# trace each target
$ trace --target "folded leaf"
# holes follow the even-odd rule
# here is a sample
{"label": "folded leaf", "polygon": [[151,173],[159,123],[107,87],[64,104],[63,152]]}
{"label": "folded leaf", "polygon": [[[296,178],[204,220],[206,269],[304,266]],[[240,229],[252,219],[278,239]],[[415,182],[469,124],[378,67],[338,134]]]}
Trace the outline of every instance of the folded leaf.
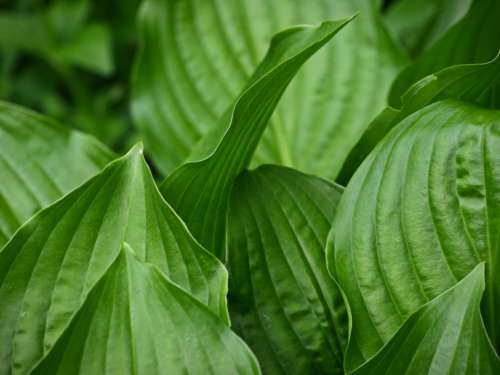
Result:
{"label": "folded leaf", "polygon": [[229,242],[228,265],[231,276],[229,294],[230,310],[234,328],[250,346],[258,358],[265,374],[325,374],[342,373],[342,356],[347,337],[347,318],[340,291],[326,269],[324,248],[342,188],[324,180],[283,167],[263,166],[254,171],[242,173],[238,178],[233,189],[228,221]]}
{"label": "folded leaf", "polygon": [[378,375],[401,374],[411,375],[434,374],[469,374],[496,375],[500,369],[500,360],[493,349],[485,331],[480,312],[480,303],[482,294],[484,290],[484,264],[481,263],[467,276],[455,286],[427,304],[410,316],[399,331],[377,355],[352,374],[359,375],[369,374]]}
{"label": "folded leaf", "polygon": [[260,374],[258,364],[248,348],[214,313],[184,290],[164,277],[158,269],[137,259],[130,248],[126,247],[104,276],[92,290],[81,308],[52,350],[36,367],[32,373],[41,375],[94,374],[120,375],[183,374]]}
{"label": "folded leaf", "polygon": [[380,18],[378,6],[373,0],[272,0],[197,1],[193,0],[145,0],[140,14],[139,25],[141,49],[138,55],[133,83],[132,113],[156,164],[163,173],[168,174],[186,160],[195,144],[208,132],[219,125],[219,119],[234,102],[264,56],[272,35],[289,26],[299,24],[317,24],[325,20],[347,17],[359,11],[361,15],[338,37],[335,48],[327,48],[308,62],[286,93],[254,157],[255,164],[268,163],[283,164],[326,177],[335,177],[344,159],[371,119],[384,107],[390,83],[406,61],[388,35]]}
{"label": "folded leaf", "polygon": [[0,348],[0,374],[24,374],[53,345],[86,295],[117,256],[124,240],[131,245],[140,259],[155,264],[173,282],[186,289],[196,298],[207,305],[227,323],[227,314],[225,296],[227,289],[227,274],[222,264],[195,241],[177,215],[163,200],[144,161],[141,147],[135,147],[125,156],[111,163],[100,173],[81,186],[39,213],[21,227],[0,253]]}
{"label": "folded leaf", "polygon": [[226,211],[230,190],[235,178],[248,164],[271,115],[288,84],[304,62],[332,38],[350,19],[333,22],[326,22],[317,27],[305,26],[291,28],[276,35],[273,39],[268,53],[256,71],[249,84],[234,105],[227,124],[227,129],[220,142],[206,159],[196,162],[186,163],[171,174],[161,185],[162,193],[184,220],[195,237],[208,249],[221,259],[225,259],[224,238],[224,231]]}
{"label": "folded leaf", "polygon": [[424,78],[410,87],[401,98],[402,104],[400,109],[388,107],[378,116],[374,119],[347,158],[337,180],[341,184],[346,185],[349,180],[364,159],[385,135],[395,126],[406,117],[427,105],[445,99],[457,99],[471,103],[480,103],[486,107],[495,107],[496,103],[491,101],[491,92],[497,84],[500,84],[500,54],[487,63],[451,66]]}
{"label": "folded leaf", "polygon": [[115,157],[112,152],[93,138],[63,126],[48,118],[9,103],[0,102],[0,168],[1,172],[0,185],[0,248],[24,222],[36,212],[45,207],[95,174]]}
{"label": "folded leaf", "polygon": [[500,311],[500,238],[498,229],[500,224],[500,156],[497,151],[500,146],[500,111],[485,109],[458,101],[446,100],[425,107],[403,120],[379,144],[363,163],[349,183],[338,207],[334,230],[328,249],[329,264],[348,300],[352,316],[352,331],[346,357],[346,368],[351,370],[375,354],[394,334],[408,316],[424,304],[455,284],[464,277],[481,261],[486,261],[486,292],[484,306],[486,326],[493,343],[499,347],[500,325],[497,317]]}
{"label": "folded leaf", "polygon": [[500,39],[496,36],[500,35],[500,2],[496,0],[474,0],[466,16],[446,33],[430,48],[401,72],[393,83],[390,92],[389,101],[392,106],[398,106],[402,95],[410,86],[422,78],[432,73],[453,65],[479,63],[487,62],[497,55],[500,48]]}

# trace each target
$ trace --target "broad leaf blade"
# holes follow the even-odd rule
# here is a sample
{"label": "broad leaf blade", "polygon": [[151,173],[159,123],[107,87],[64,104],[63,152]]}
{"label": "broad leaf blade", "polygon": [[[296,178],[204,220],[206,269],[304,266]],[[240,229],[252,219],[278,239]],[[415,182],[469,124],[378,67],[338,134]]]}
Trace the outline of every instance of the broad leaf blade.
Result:
{"label": "broad leaf blade", "polygon": [[225,296],[227,289],[227,274],[222,264],[196,242],[178,216],[163,200],[144,161],[141,147],[135,147],[125,156],[112,162],[99,174],[49,207],[43,210],[21,227],[0,253],[0,337],[0,374],[24,373],[53,345],[87,293],[102,275],[121,249],[122,241],[126,241],[133,246],[138,257],[159,267],[170,280],[184,288],[212,309],[227,323],[227,314]]}
{"label": "broad leaf blade", "polygon": [[254,171],[242,173],[238,178],[233,189],[228,221],[228,265],[231,276],[229,293],[230,311],[234,328],[253,350],[265,374],[323,374],[342,373],[342,356],[347,337],[347,317],[338,287],[327,271],[324,251],[326,240],[342,190],[340,187],[324,180],[283,167],[263,166]]}
{"label": "broad leaf blade", "polygon": [[310,60],[288,89],[257,149],[254,159],[255,164],[268,163],[281,164],[326,177],[335,177],[344,159],[370,120],[384,107],[390,83],[406,61],[388,35],[380,18],[377,4],[371,0],[314,0],[306,2],[297,0],[245,0],[219,1],[179,0],[175,1],[147,0],[143,5],[139,22],[141,49],[137,60],[133,84],[132,113],[155,163],[163,173],[168,174],[186,160],[192,149],[210,130],[218,126],[220,118],[233,103],[264,56],[270,39],[276,32],[295,24],[317,24],[327,19],[339,19],[360,12],[359,16],[338,38],[335,47],[327,48]]}
{"label": "broad leaf blade", "polygon": [[493,349],[485,331],[480,312],[480,303],[484,287],[484,264],[480,264],[467,276],[455,286],[427,304],[410,316],[398,332],[377,355],[352,374],[358,375],[371,374],[375,375],[402,374],[412,375],[429,374],[471,374],[492,375],[497,374],[500,367],[500,360]]}
{"label": "broad leaf blade", "polygon": [[498,279],[500,239],[497,228],[500,222],[500,193],[499,189],[500,161],[497,150],[500,145],[500,111],[489,110],[461,102],[446,100],[425,107],[402,121],[379,144],[363,163],[349,183],[339,205],[329,248],[329,260],[331,268],[348,300],[352,315],[351,343],[347,352],[348,369],[352,369],[376,353],[393,335],[409,315],[421,306],[455,284],[472,270],[480,261],[487,261],[487,279],[484,309],[486,326],[494,344],[499,345],[500,332],[498,322],[500,287]]}
{"label": "broad leaf blade", "polygon": [[500,41],[497,36],[500,35],[500,24],[498,20],[500,16],[500,3],[496,0],[474,0],[466,16],[452,28],[427,51],[400,73],[392,85],[389,99],[391,106],[399,106],[401,96],[409,87],[422,78],[432,73],[450,66],[461,64],[484,63],[496,56],[500,48]]}
{"label": "broad leaf blade", "polygon": [[457,65],[441,70],[422,79],[410,87],[401,98],[402,104],[400,109],[389,107],[383,111],[374,119],[347,158],[337,180],[345,186],[349,180],[364,159],[385,135],[395,126],[406,117],[429,104],[446,99],[457,99],[471,103],[480,103],[488,107],[495,107],[495,101],[490,100],[495,93],[491,92],[500,81],[500,55],[497,55],[493,60],[486,63],[478,64]]}
{"label": "broad leaf blade", "polygon": [[185,164],[172,173],[161,185],[161,190],[166,198],[185,221],[192,232],[201,243],[220,258],[224,260],[224,231],[227,202],[232,184],[237,175],[248,165],[268,121],[286,87],[303,63],[332,38],[350,19],[334,22],[326,22],[317,27],[305,26],[292,28],[278,34],[274,37],[268,53],[250,81],[249,87],[244,91],[233,106],[225,134],[210,156],[202,161]]}
{"label": "broad leaf blade", "polygon": [[31,374],[61,374],[114,374],[118,375],[135,374],[260,374],[258,364],[250,351],[242,341],[222,323],[214,313],[184,290],[165,278],[156,267],[142,262],[126,247],[92,291],[56,345],[34,370]]}
{"label": "broad leaf blade", "polygon": [[36,212],[45,207],[95,174],[114,158],[114,154],[96,140],[79,132],[71,130],[45,117],[11,104],[0,102],[0,168],[1,172],[0,185],[0,248],[24,222]]}

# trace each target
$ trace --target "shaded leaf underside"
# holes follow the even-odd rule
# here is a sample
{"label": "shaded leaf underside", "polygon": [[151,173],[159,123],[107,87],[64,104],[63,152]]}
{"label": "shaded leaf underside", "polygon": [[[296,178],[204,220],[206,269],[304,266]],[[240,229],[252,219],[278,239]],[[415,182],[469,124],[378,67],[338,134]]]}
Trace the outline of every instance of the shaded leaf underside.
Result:
{"label": "shaded leaf underside", "polygon": [[273,166],[261,166],[257,170],[241,174],[233,189],[228,221],[228,265],[230,274],[229,305],[234,328],[253,349],[265,374],[322,374],[341,373],[343,351],[347,337],[347,317],[339,290],[326,269],[324,247],[342,189],[324,180],[288,168]]}

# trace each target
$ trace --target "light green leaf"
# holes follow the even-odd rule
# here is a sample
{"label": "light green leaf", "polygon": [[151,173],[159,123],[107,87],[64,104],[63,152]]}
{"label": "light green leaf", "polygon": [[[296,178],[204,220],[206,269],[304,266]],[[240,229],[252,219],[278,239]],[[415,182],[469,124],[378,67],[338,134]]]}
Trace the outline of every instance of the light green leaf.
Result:
{"label": "light green leaf", "polygon": [[165,197],[184,220],[195,237],[208,249],[221,259],[225,259],[224,238],[225,217],[230,190],[235,178],[248,164],[272,114],[283,92],[302,64],[333,37],[350,19],[333,22],[325,22],[319,26],[303,26],[291,28],[276,35],[273,39],[267,55],[257,69],[248,86],[239,97],[227,118],[226,130],[220,142],[204,160],[184,164],[173,172],[160,186]]}
{"label": "light green leaf", "polygon": [[457,99],[471,103],[480,103],[487,107],[496,107],[493,90],[495,86],[500,83],[500,55],[497,55],[493,60],[486,63],[451,66],[428,76],[411,86],[401,99],[402,104],[400,109],[388,107],[374,119],[347,158],[337,180],[341,184],[346,185],[349,180],[364,159],[385,135],[395,126],[406,117],[429,104],[446,99]]}
{"label": "light green leaf", "polygon": [[127,245],[105,275],[91,291],[85,302],[55,346],[33,371],[33,375],[102,374],[112,375],[189,374],[260,374],[259,368],[255,358],[245,344],[204,305],[166,278],[155,266],[141,262]]}
{"label": "light green leaf", "polygon": [[264,56],[272,35],[291,25],[302,24],[318,24],[324,20],[345,18],[359,11],[360,15],[338,38],[335,45],[323,51],[310,60],[287,90],[254,157],[254,164],[271,163],[292,166],[306,172],[332,178],[336,176],[346,156],[369,122],[385,105],[390,83],[406,61],[387,34],[379,14],[378,4],[372,0],[313,0],[305,2],[301,0],[210,0],[146,0],[143,4],[139,20],[141,48],[137,59],[133,84],[132,113],[155,163],[164,174],[168,174],[187,159],[191,151],[205,134],[219,125],[219,119],[233,103]]}
{"label": "light green leaf", "polygon": [[416,82],[426,76],[449,66],[461,64],[484,63],[496,56],[500,48],[500,39],[496,36],[500,35],[500,2],[496,0],[474,0],[466,16],[452,28],[430,48],[401,72],[393,83],[390,92],[389,101],[392,106],[399,106],[401,97],[406,90]]}
{"label": "light green leaf", "polygon": [[135,147],[125,156],[111,163],[100,173],[81,186],[39,213],[21,227],[0,253],[0,348],[0,374],[24,374],[53,345],[89,291],[116,257],[124,240],[131,245],[140,259],[156,265],[173,282],[184,288],[219,315],[223,321],[228,322],[225,296],[227,291],[227,274],[222,264],[196,242],[174,211],[164,202],[144,161],[141,147]]}
{"label": "light green leaf", "polygon": [[486,293],[484,303],[484,311],[487,330],[497,349],[500,343],[500,325],[497,317],[500,311],[500,231],[500,154],[500,111],[485,109],[459,101],[447,100],[429,105],[406,118],[385,137],[362,164],[349,183],[338,207],[334,230],[329,241],[328,252],[329,265],[347,298],[352,315],[352,330],[346,357],[346,368],[353,369],[372,356],[391,338],[409,315],[463,278],[481,261],[486,261]]}
{"label": "light green leaf", "polygon": [[500,369],[500,360],[493,349],[485,331],[480,312],[480,303],[482,294],[484,290],[484,264],[480,263],[474,270],[455,286],[425,305],[407,319],[402,327],[383,349],[372,359],[352,374],[359,375],[378,375],[401,374],[412,375],[433,374],[437,375],[446,374],[496,375]]}
{"label": "light green leaf", "polygon": [[384,20],[387,25],[389,30],[411,56],[417,56],[427,49],[466,14],[473,0],[398,0],[392,5],[384,16]]}
{"label": "light green leaf", "polygon": [[1,172],[0,185],[0,249],[18,228],[36,212],[45,207],[95,174],[114,158],[114,154],[96,140],[77,131],[72,131],[50,119],[12,104],[0,102],[0,168]]}
{"label": "light green leaf", "polygon": [[336,284],[327,271],[324,251],[326,240],[342,190],[339,186],[326,181],[288,168],[272,166],[263,166],[254,171],[242,173],[238,178],[233,189],[228,221],[228,264],[231,277],[229,292],[230,310],[234,328],[253,350],[265,374],[342,374],[342,357],[347,338],[347,316],[340,292]]}

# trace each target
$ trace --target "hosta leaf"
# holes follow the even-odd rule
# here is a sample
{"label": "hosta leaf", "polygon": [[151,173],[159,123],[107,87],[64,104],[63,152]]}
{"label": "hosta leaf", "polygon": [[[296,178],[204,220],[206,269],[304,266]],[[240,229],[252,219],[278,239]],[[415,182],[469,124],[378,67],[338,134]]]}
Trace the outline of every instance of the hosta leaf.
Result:
{"label": "hosta leaf", "polygon": [[264,372],[268,374],[325,374],[342,373],[342,355],[347,336],[347,317],[339,290],[327,271],[324,250],[327,237],[342,190],[343,189],[324,180],[283,167],[263,166],[254,171],[242,173],[238,178],[233,189],[228,222],[228,262],[230,274],[230,311],[235,330],[242,336],[256,354]]}
{"label": "hosta leaf", "polygon": [[480,103],[484,106],[495,107],[496,102],[492,100],[494,86],[500,82],[500,54],[488,63],[458,65],[450,67],[428,76],[415,83],[401,98],[402,104],[400,109],[388,107],[374,119],[347,158],[337,180],[342,184],[346,185],[350,178],[367,155],[390,130],[406,117],[427,105],[445,99],[456,99],[472,103]]}
{"label": "hosta leaf", "polygon": [[218,125],[220,117],[232,105],[265,54],[269,41],[274,33],[295,24],[316,24],[328,19],[347,17],[359,11],[360,15],[339,37],[335,47],[327,48],[309,61],[287,91],[255,155],[254,164],[267,163],[282,164],[327,177],[335,177],[344,159],[370,120],[384,107],[390,83],[405,61],[385,30],[379,15],[378,4],[372,0],[314,0],[305,2],[300,0],[210,0],[146,0],[143,5],[139,21],[141,47],[135,69],[132,109],[136,123],[143,135],[148,149],[160,170],[166,174],[185,161],[194,145],[210,130]]}
{"label": "hosta leaf", "polygon": [[184,290],[166,278],[156,267],[142,262],[126,247],[103,277],[91,291],[84,304],[54,347],[31,374],[47,375],[90,374],[142,375],[159,374],[260,374],[258,364],[248,348],[214,313]]}
{"label": "hosta leaf", "polygon": [[446,100],[429,105],[406,118],[385,137],[363,163],[349,183],[338,207],[334,230],[328,248],[330,266],[347,298],[352,315],[352,330],[346,358],[348,369],[352,369],[371,356],[394,334],[408,316],[424,304],[455,284],[466,275],[481,261],[486,261],[486,292],[484,306],[486,326],[494,344],[499,346],[500,328],[498,318],[500,297],[499,258],[500,242],[500,158],[497,151],[500,146],[500,111],[485,109],[458,101]]}
{"label": "hosta leaf", "polygon": [[500,2],[496,0],[474,0],[466,16],[452,28],[430,48],[400,73],[392,85],[389,99],[391,105],[398,106],[402,95],[411,85],[427,75],[449,66],[458,64],[481,63],[491,60],[498,52],[500,48],[500,22]]}
{"label": "hosta leaf", "polygon": [[389,30],[406,50],[412,56],[417,56],[428,48],[446,32],[451,27],[459,21],[467,12],[473,0],[397,0],[391,5],[384,18]]}
{"label": "hosta leaf", "polygon": [[480,310],[481,297],[484,290],[484,264],[479,264],[474,270],[455,286],[427,304],[410,316],[399,331],[379,353],[367,363],[353,373],[357,375],[369,374],[378,375],[401,374],[411,375],[434,374],[467,374],[496,375],[500,369],[500,361],[487,337],[482,320]]}
{"label": "hosta leaf", "polygon": [[306,26],[294,27],[277,34],[273,39],[268,53],[256,71],[249,84],[234,104],[226,125],[227,129],[219,143],[208,157],[198,162],[186,163],[171,174],[161,185],[161,189],[167,199],[184,220],[197,239],[208,249],[222,259],[224,258],[224,231],[226,210],[230,189],[235,178],[248,164],[271,115],[284,90],[303,63],[325,44],[344,26],[350,21],[348,19],[334,22],[325,22],[318,27]]}
{"label": "hosta leaf", "polygon": [[144,161],[141,147],[135,147],[125,156],[111,163],[99,174],[49,207],[41,211],[18,230],[0,253],[0,348],[0,374],[24,374],[56,340],[85,296],[116,257],[124,240],[133,246],[138,257],[159,267],[169,279],[187,290],[227,321],[225,298],[227,287],[227,274],[222,264],[195,241],[177,215],[163,200]]}
{"label": "hosta leaf", "polygon": [[48,118],[8,103],[0,102],[0,249],[24,221],[40,209],[45,207],[95,174],[114,158],[113,153],[93,138],[76,131],[72,131]]}

